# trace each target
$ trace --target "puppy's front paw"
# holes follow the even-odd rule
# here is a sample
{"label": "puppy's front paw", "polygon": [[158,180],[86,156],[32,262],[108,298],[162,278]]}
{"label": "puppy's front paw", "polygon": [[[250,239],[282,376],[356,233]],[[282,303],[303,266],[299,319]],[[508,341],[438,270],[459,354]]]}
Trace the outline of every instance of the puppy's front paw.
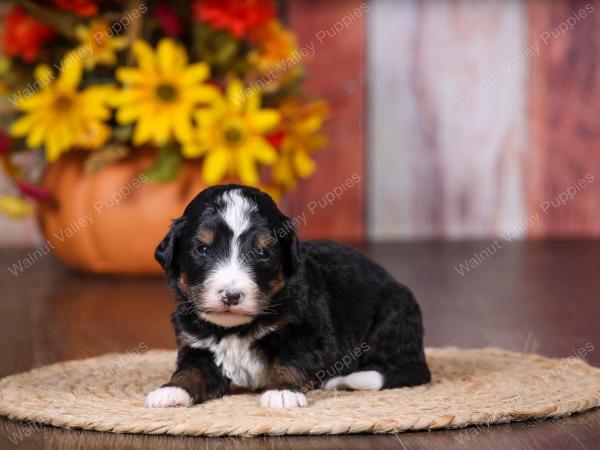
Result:
{"label": "puppy's front paw", "polygon": [[191,396],[183,389],[175,386],[169,386],[167,387],[162,387],[151,392],[147,395],[145,405],[147,407],[157,408],[176,407],[190,407],[193,403]]}
{"label": "puppy's front paw", "polygon": [[261,397],[260,402],[263,407],[275,408],[279,409],[286,408],[303,407],[307,406],[307,401],[305,395],[300,392],[298,392],[287,390],[270,390],[264,392]]}

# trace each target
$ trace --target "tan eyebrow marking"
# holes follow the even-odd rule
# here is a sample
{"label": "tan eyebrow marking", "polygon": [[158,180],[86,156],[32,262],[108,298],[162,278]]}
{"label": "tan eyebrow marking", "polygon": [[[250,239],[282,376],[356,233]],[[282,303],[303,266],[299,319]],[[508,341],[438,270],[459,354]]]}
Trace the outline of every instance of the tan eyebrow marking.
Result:
{"label": "tan eyebrow marking", "polygon": [[278,270],[278,275],[276,279],[272,280],[269,284],[269,291],[270,295],[273,295],[280,291],[284,286],[285,285],[282,266],[280,266]]}
{"label": "tan eyebrow marking", "polygon": [[189,299],[191,296],[191,291],[189,283],[187,277],[185,273],[182,273],[179,278],[178,280],[179,286],[184,295]]}
{"label": "tan eyebrow marking", "polygon": [[197,235],[199,240],[204,244],[209,245],[213,244],[215,235],[215,234],[214,230],[204,228],[199,230],[198,235]]}
{"label": "tan eyebrow marking", "polygon": [[274,241],[271,235],[267,233],[263,233],[258,236],[257,241],[257,246],[259,249],[263,249],[269,246]]}

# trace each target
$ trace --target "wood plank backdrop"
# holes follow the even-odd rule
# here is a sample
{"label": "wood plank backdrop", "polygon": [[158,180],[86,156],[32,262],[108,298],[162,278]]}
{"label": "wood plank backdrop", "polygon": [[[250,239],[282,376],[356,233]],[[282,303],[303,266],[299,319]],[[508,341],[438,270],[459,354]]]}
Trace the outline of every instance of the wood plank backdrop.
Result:
{"label": "wood plank backdrop", "polygon": [[529,17],[530,26],[529,37],[530,46],[538,42],[546,48],[531,66],[531,80],[529,92],[530,109],[531,149],[527,194],[529,210],[533,213],[538,210],[547,211],[546,219],[531,231],[534,236],[600,235],[600,2],[572,1],[550,2],[537,1],[530,4]]}
{"label": "wood plank backdrop", "polygon": [[369,119],[368,159],[369,163],[368,229],[370,238],[378,240],[424,237],[464,238],[500,236],[507,239],[531,237],[600,235],[600,3],[596,1],[433,1],[413,2],[378,0],[371,2],[368,39]]}
{"label": "wood plank backdrop", "polygon": [[[365,105],[366,13],[356,14],[367,9],[360,0],[331,0],[326,2],[315,0],[296,0],[288,2],[289,23],[297,34],[299,47],[314,48],[314,55],[306,57],[303,62],[306,66],[306,91],[326,99],[332,107],[332,119],[328,126],[329,146],[317,154],[318,170],[308,181],[300,183],[297,190],[289,197],[287,212],[294,217],[306,217],[306,225],[298,227],[302,238],[328,237],[349,241],[358,241],[364,238],[364,194],[365,190],[364,167]],[[354,180],[351,184],[346,180]]]}
{"label": "wood plank backdrop", "polygon": [[517,1],[449,2],[445,1],[401,2],[380,0],[373,2],[369,20],[369,130],[370,236],[375,239],[402,239],[420,237],[479,237],[497,233],[514,225],[523,213],[523,196],[520,184],[526,126],[525,107],[526,65],[515,59],[526,45],[525,5]]}

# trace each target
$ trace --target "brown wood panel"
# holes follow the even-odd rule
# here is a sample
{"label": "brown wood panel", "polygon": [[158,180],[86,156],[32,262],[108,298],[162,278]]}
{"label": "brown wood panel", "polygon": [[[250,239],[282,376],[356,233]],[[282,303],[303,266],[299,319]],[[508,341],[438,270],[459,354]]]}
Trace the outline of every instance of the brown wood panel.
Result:
{"label": "brown wood panel", "polygon": [[[316,155],[318,166],[317,172],[309,180],[299,183],[297,190],[289,196],[287,212],[292,216],[306,218],[306,224],[300,221],[299,232],[303,238],[325,237],[349,241],[360,241],[364,234],[364,192],[366,184],[364,171],[365,73],[365,40],[367,11],[361,9],[361,0],[335,0],[326,2],[314,0],[296,0],[288,2],[288,17],[290,25],[298,37],[298,45],[310,52],[302,61],[306,68],[306,91],[326,99],[332,107],[332,117],[327,128],[329,140],[328,147]],[[349,189],[345,183],[354,177],[354,181]],[[326,202],[326,196],[334,200]],[[356,14],[356,10],[361,10],[362,14]]]}
{"label": "brown wood panel", "polygon": [[529,94],[530,114],[531,150],[530,165],[526,173],[529,215],[543,214],[541,225],[530,229],[530,234],[534,236],[575,235],[600,235],[600,8],[600,3],[585,1],[536,1],[529,4],[529,36],[530,46],[539,44],[541,49],[540,56],[531,59],[531,72]]}

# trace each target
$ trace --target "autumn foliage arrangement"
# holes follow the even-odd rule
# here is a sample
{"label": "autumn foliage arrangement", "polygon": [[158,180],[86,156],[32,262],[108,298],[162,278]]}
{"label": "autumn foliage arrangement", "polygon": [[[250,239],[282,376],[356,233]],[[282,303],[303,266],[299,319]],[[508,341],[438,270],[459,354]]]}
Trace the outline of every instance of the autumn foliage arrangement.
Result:
{"label": "autumn foliage arrangement", "polygon": [[71,151],[87,152],[89,171],[98,170],[141,149],[156,148],[154,164],[144,175],[152,182],[176,180],[186,160],[202,161],[197,174],[207,185],[230,180],[261,187],[277,197],[295,187],[298,179],[309,177],[316,169],[312,154],[327,145],[322,128],[330,112],[325,102],[311,97],[302,90],[303,67],[294,56],[298,51],[294,34],[277,18],[277,8],[271,0],[216,0],[174,1],[16,0],[5,7],[1,37],[0,84],[2,127],[0,134],[0,157],[3,169],[15,183],[0,194],[0,211],[15,217],[27,215],[32,209],[32,201],[46,199],[53,194],[38,184],[40,168],[54,163]]}

